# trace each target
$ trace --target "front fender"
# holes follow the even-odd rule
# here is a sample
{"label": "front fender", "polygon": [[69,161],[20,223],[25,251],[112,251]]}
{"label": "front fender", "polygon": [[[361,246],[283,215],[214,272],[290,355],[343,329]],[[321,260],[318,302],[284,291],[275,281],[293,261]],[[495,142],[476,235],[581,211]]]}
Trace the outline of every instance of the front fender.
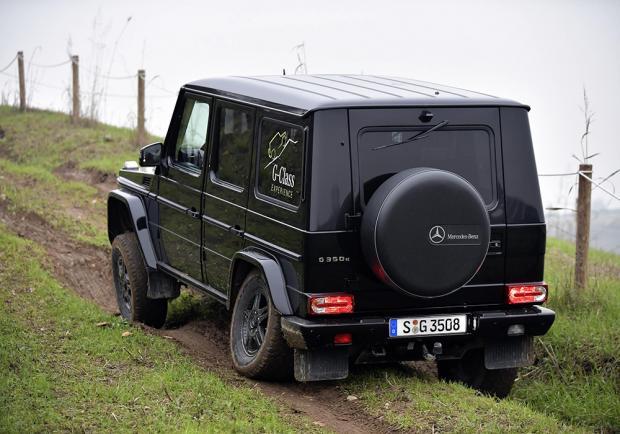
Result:
{"label": "front fender", "polygon": [[[233,257],[231,266],[230,281],[230,288],[233,288],[235,271],[239,261],[247,262],[260,270],[264,277],[269,288],[272,301],[277,310],[283,315],[292,315],[293,311],[288,296],[284,274],[280,265],[277,260],[268,253],[255,248],[250,247],[236,253]],[[228,303],[230,304],[233,297],[230,297]]]}
{"label": "front fender", "polygon": [[[110,228],[112,219],[122,219],[125,217],[118,212],[118,204],[126,211],[126,215],[137,237],[147,266],[153,269],[157,269],[157,260],[154,248],[148,227],[148,220],[145,208],[142,200],[139,196],[117,189],[110,192],[108,198],[108,228]],[[109,229],[110,242],[112,242],[115,234]]]}

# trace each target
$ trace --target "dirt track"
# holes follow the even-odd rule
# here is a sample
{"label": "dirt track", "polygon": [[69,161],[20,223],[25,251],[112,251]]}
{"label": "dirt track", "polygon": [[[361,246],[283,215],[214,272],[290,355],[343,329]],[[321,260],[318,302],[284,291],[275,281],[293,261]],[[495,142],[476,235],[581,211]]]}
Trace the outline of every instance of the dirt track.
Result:
{"label": "dirt track", "polygon": [[[228,320],[223,308],[221,314],[217,314],[215,318],[204,321],[191,321],[178,328],[157,330],[146,328],[149,332],[173,338],[194,360],[207,370],[215,372],[231,385],[243,383],[257,386],[267,395],[277,400],[282,406],[285,413],[305,415],[317,424],[337,432],[356,433],[373,433],[394,432],[399,431],[382,420],[366,414],[358,402],[349,402],[337,383],[313,383],[309,384],[256,382],[240,376],[233,370],[228,348]],[[44,248],[47,254],[48,265],[60,282],[84,298],[93,301],[109,313],[117,314],[118,311],[113,290],[108,251],[73,241],[35,214],[13,213],[8,210],[6,202],[0,199],[0,221],[20,236],[30,239]],[[108,181],[102,184],[91,178],[91,183],[103,193],[112,184]]]}

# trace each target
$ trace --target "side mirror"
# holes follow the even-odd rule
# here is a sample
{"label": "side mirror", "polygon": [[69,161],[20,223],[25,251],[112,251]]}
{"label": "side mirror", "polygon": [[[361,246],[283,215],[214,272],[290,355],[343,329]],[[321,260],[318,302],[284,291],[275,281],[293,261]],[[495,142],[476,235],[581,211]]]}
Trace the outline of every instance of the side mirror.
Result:
{"label": "side mirror", "polygon": [[160,163],[162,154],[163,144],[158,142],[158,143],[149,144],[140,149],[140,154],[139,163],[141,167],[149,167],[158,166]]}

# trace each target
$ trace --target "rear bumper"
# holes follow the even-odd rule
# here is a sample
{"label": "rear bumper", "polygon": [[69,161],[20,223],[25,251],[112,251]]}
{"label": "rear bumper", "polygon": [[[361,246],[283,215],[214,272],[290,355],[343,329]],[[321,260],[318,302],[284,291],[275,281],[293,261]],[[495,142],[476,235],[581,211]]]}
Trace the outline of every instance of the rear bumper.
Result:
{"label": "rear bumper", "polygon": [[[555,314],[552,310],[539,306],[528,306],[510,309],[468,312],[468,325],[466,334],[448,336],[427,336],[400,338],[388,338],[389,317],[329,318],[306,319],[293,316],[283,317],[281,321],[283,334],[290,346],[299,349],[311,349],[333,347],[334,335],[341,333],[351,333],[353,337],[353,344],[364,346],[380,346],[401,344],[413,341],[467,341],[504,338],[508,336],[508,328],[512,325],[522,325],[524,330],[523,336],[533,336],[544,335],[554,322]],[[402,317],[408,315],[398,315]]]}

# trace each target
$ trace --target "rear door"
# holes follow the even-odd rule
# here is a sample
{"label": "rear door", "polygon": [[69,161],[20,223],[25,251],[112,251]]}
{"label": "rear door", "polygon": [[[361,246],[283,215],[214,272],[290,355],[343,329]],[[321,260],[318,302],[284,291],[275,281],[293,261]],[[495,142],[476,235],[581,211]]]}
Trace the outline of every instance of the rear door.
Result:
{"label": "rear door", "polygon": [[208,278],[210,285],[225,295],[229,285],[229,274],[232,256],[243,247],[243,235],[245,224],[252,145],[254,136],[255,109],[248,106],[218,100],[216,106],[213,139],[205,188],[204,201],[203,231],[204,235],[203,253],[205,259],[203,268]]}
{"label": "rear door", "polygon": [[[499,117],[499,108],[474,108],[438,108],[360,109],[350,110],[350,135],[353,147],[352,162],[354,199],[357,210],[361,212],[372,194],[385,179],[405,169],[416,167],[431,167],[456,173],[469,181],[478,191],[486,204],[491,224],[491,241],[488,254],[480,270],[465,288],[441,299],[442,305],[489,304],[503,304],[505,226],[504,199]],[[445,126],[429,133],[422,139],[407,143],[380,149],[375,148],[403,141],[447,120]],[[438,302],[431,300],[415,300],[416,306],[431,305]],[[422,122],[430,117],[432,121]]]}

